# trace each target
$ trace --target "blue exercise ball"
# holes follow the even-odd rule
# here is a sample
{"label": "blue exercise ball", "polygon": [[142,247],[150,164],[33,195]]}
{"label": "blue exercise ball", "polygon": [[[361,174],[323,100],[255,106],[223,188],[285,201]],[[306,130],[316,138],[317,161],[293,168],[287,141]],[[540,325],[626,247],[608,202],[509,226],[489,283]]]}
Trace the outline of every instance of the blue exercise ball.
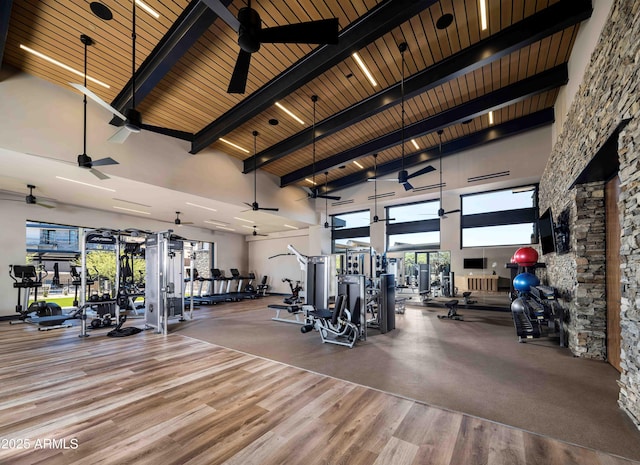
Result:
{"label": "blue exercise ball", "polygon": [[513,285],[514,289],[520,292],[528,292],[532,286],[539,286],[540,282],[536,275],[531,273],[525,272],[519,274],[515,277],[513,281]]}

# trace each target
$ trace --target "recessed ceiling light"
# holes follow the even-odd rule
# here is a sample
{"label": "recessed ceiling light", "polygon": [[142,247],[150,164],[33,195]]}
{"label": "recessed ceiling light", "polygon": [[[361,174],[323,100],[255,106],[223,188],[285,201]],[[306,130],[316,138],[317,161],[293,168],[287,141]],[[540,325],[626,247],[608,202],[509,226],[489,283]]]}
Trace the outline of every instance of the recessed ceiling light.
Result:
{"label": "recessed ceiling light", "polygon": [[149,205],[144,204],[131,201],[122,199],[114,198],[112,198],[112,200],[126,203],[140,206],[150,208],[152,207]]}
{"label": "recessed ceiling light", "polygon": [[112,192],[116,192],[116,190],[114,189],[109,188],[92,184],[87,183],[66,178],[58,176],[55,177],[58,179],[63,180],[68,182],[72,182],[78,184],[94,188],[108,191]]}
{"label": "recessed ceiling light", "polygon": [[416,150],[419,150],[420,148],[418,144],[415,139],[411,139],[411,143],[412,143]]}
{"label": "recessed ceiling light", "polygon": [[[20,49],[24,50],[32,54],[66,70],[79,76],[84,78],[84,73],[81,72],[73,68],[50,57],[42,53],[28,47],[20,43]],[[110,87],[109,85],[89,76],[86,76],[87,80],[88,80],[109,89]]]}
{"label": "recessed ceiling light", "polygon": [[358,161],[354,160],[354,164],[360,168],[361,169],[363,169],[363,167]]}
{"label": "recessed ceiling light", "polygon": [[232,217],[237,220],[242,221],[249,223],[254,223],[254,221],[245,219],[238,217]]}
{"label": "recessed ceiling light", "polygon": [[284,226],[292,229],[298,230],[299,228],[288,224],[284,224]]}
{"label": "recessed ceiling light", "polygon": [[487,29],[487,20],[486,1],[484,0],[479,0],[479,5],[481,20],[481,30],[484,30],[483,31]]}
{"label": "recessed ceiling light", "polygon": [[463,121],[462,120],[462,124],[466,125],[470,124],[473,120],[474,119],[468,119]]}
{"label": "recessed ceiling light", "polygon": [[217,212],[217,209],[212,208],[196,204],[190,202],[186,202],[186,205],[188,205],[204,209],[215,212]]}
{"label": "recessed ceiling light", "polygon": [[373,87],[377,87],[377,83],[370,72],[365,64],[360,57],[356,51],[352,55],[363,72]]}
{"label": "recessed ceiling light", "polygon": [[305,178],[305,182],[306,181],[314,185],[316,185],[318,184],[311,179],[307,178]]}
{"label": "recessed ceiling light", "polygon": [[133,209],[125,208],[126,207],[113,206],[114,209],[116,209],[131,212],[147,215],[149,215],[152,213],[143,211]]}
{"label": "recessed ceiling light", "polygon": [[230,231],[235,231],[235,229],[222,226],[216,226],[216,228]]}
{"label": "recessed ceiling light", "polygon": [[442,30],[446,29],[448,27],[452,24],[453,20],[453,15],[449,13],[445,13],[436,21],[436,25],[437,29]]}
{"label": "recessed ceiling light", "polygon": [[488,116],[489,120],[489,124],[492,125],[494,124],[494,120],[493,113],[492,111],[489,111]]}
{"label": "recessed ceiling light", "polygon": [[228,224],[228,223],[219,222],[211,220],[204,220],[204,223],[206,223],[220,226],[224,226]]}
{"label": "recessed ceiling light", "polygon": [[219,138],[218,140],[242,151],[246,153],[250,153],[249,150],[248,150],[237,145],[223,138]]}
{"label": "recessed ceiling light", "polygon": [[281,104],[279,102],[275,102],[275,105],[286,113],[301,124],[306,124],[302,120]]}
{"label": "recessed ceiling light", "polygon": [[160,15],[159,13],[158,13],[150,7],[140,0],[135,0],[135,3],[156,19],[159,19]]}

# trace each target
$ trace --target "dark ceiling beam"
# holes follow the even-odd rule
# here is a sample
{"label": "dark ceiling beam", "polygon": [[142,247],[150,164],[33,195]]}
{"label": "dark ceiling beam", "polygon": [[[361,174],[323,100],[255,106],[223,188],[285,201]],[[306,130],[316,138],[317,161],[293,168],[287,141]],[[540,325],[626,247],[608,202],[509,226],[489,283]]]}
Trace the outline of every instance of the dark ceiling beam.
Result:
{"label": "dark ceiling beam", "polygon": [[[466,74],[503,57],[518,49],[528,46],[544,38],[587,19],[592,15],[591,0],[563,0],[541,11],[418,73],[405,80],[405,96],[409,98],[434,88],[461,75]],[[401,95],[398,83],[316,124],[316,140],[321,139],[399,103]],[[254,165],[258,168],[281,158],[309,144],[312,139],[313,128],[310,127],[244,160],[244,173],[253,171]]]}
{"label": "dark ceiling beam", "polygon": [[[198,0],[192,0],[135,73],[135,98],[137,106],[142,102],[169,71],[209,28],[218,17],[212,10]],[[125,86],[111,103],[112,106],[121,112],[131,107],[132,93],[132,83],[131,78]],[[119,118],[114,117],[111,123],[118,125],[122,123]],[[220,0],[227,7],[233,0]]]}
{"label": "dark ceiling beam", "polygon": [[[568,81],[567,64],[563,64],[525,79],[444,111],[418,122],[406,126],[404,132],[404,141],[422,136],[447,127],[518,102],[534,95],[565,85]],[[316,162],[315,164],[308,165],[281,177],[281,188],[313,175],[315,169],[316,173],[333,169],[352,160],[383,151],[397,145],[402,142],[402,130],[396,130],[382,136]]]}
{"label": "dark ceiling beam", "polygon": [[[456,154],[473,148],[482,145],[509,137],[553,123],[554,119],[554,113],[552,107],[535,113],[502,123],[442,144],[442,156],[444,157]],[[340,178],[328,183],[326,192],[333,192],[365,182],[374,176],[373,169],[362,171]],[[438,146],[426,150],[407,155],[404,162],[405,169],[424,163],[438,160]],[[396,175],[401,168],[401,159],[377,166],[377,178],[389,175]],[[419,177],[411,179],[412,184],[416,185]]]}
{"label": "dark ceiling beam", "polygon": [[2,65],[4,51],[6,44],[9,27],[9,25],[13,0],[3,0],[0,3],[0,69]]}
{"label": "dark ceiling beam", "polygon": [[437,2],[437,0],[385,0],[362,17],[341,31],[338,45],[324,45],[317,48],[264,86],[244,99],[240,103],[197,133],[190,152],[195,154],[204,149],[220,138],[232,131],[291,93],[341,62],[354,52],[364,47],[405,22]]}

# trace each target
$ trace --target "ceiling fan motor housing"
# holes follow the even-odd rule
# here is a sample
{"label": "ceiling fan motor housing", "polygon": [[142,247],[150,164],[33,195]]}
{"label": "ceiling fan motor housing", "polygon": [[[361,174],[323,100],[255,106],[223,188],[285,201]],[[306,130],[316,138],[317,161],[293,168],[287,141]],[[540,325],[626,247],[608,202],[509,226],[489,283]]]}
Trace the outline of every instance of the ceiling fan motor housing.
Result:
{"label": "ceiling fan motor housing", "polygon": [[238,13],[238,21],[241,23],[238,31],[238,44],[244,52],[251,53],[257,52],[260,48],[260,43],[259,36],[261,28],[261,20],[259,14],[251,8],[247,7],[242,7]]}
{"label": "ceiling fan motor housing", "polygon": [[88,169],[92,168],[92,161],[91,157],[85,154],[81,154],[77,156],[78,165],[81,167],[88,168]]}
{"label": "ceiling fan motor housing", "polygon": [[127,120],[125,123],[125,127],[130,131],[136,133],[140,132],[142,124],[141,113],[133,108],[125,110],[125,116],[127,116]]}

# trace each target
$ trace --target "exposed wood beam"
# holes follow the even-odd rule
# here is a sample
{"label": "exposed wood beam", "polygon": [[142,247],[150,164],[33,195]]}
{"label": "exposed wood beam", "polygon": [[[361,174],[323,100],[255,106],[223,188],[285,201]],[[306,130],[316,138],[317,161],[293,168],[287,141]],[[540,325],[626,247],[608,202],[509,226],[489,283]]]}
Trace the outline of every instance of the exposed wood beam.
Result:
{"label": "exposed wood beam", "polygon": [[319,47],[260,89],[249,96],[222,116],[197,133],[190,152],[194,155],[266,109],[276,101],[286,96],[344,60],[354,52],[367,45],[437,2],[437,0],[387,0],[341,31],[338,45],[325,45]]}
{"label": "exposed wood beam", "polygon": [[[444,111],[418,122],[406,126],[404,132],[405,140],[416,138],[464,121],[518,102],[537,94],[565,85],[568,81],[568,72],[566,63],[553,68]],[[352,160],[388,149],[401,143],[402,139],[402,130],[396,130],[382,136],[316,162],[315,165],[308,165],[281,177],[281,188],[313,175],[314,171],[319,172],[330,170]]]}
{"label": "exposed wood beam", "polygon": [[[591,0],[563,0],[529,17],[478,43],[416,74],[405,80],[405,94],[408,98],[427,91],[503,57],[518,49],[528,46],[544,38],[587,19],[592,15]],[[372,116],[398,103],[401,97],[400,86],[396,84],[353,106],[316,124],[316,140],[322,139],[357,122]],[[272,146],[245,160],[243,172],[248,173],[254,169],[254,164],[258,168],[281,158],[309,144],[312,139],[311,128],[307,128],[279,143]]]}
{"label": "exposed wood beam", "polygon": [[[135,80],[136,84],[135,95],[136,103],[139,104],[155,87],[169,71],[209,28],[218,17],[212,10],[198,0],[193,0],[189,4],[135,73]],[[131,78],[125,86],[111,103],[112,106],[121,112],[131,107],[132,83]],[[111,123],[117,125],[123,124],[119,118],[114,117]],[[233,0],[220,0],[227,7]]]}
{"label": "exposed wood beam", "polygon": [[[442,144],[442,157],[456,154],[472,148],[509,137],[550,124],[554,121],[554,110],[550,108],[506,122]],[[327,192],[333,192],[365,182],[374,175],[373,170],[364,170],[335,180],[327,184]],[[438,160],[438,147],[433,147],[426,151],[422,151],[407,155],[404,162],[405,169],[427,162]],[[396,175],[401,168],[401,160],[400,159],[377,166],[377,176]],[[412,183],[416,184],[418,177],[412,179]]]}
{"label": "exposed wood beam", "polygon": [[9,27],[9,25],[13,0],[3,0],[0,5],[0,69],[2,65],[4,51],[6,44]]}

